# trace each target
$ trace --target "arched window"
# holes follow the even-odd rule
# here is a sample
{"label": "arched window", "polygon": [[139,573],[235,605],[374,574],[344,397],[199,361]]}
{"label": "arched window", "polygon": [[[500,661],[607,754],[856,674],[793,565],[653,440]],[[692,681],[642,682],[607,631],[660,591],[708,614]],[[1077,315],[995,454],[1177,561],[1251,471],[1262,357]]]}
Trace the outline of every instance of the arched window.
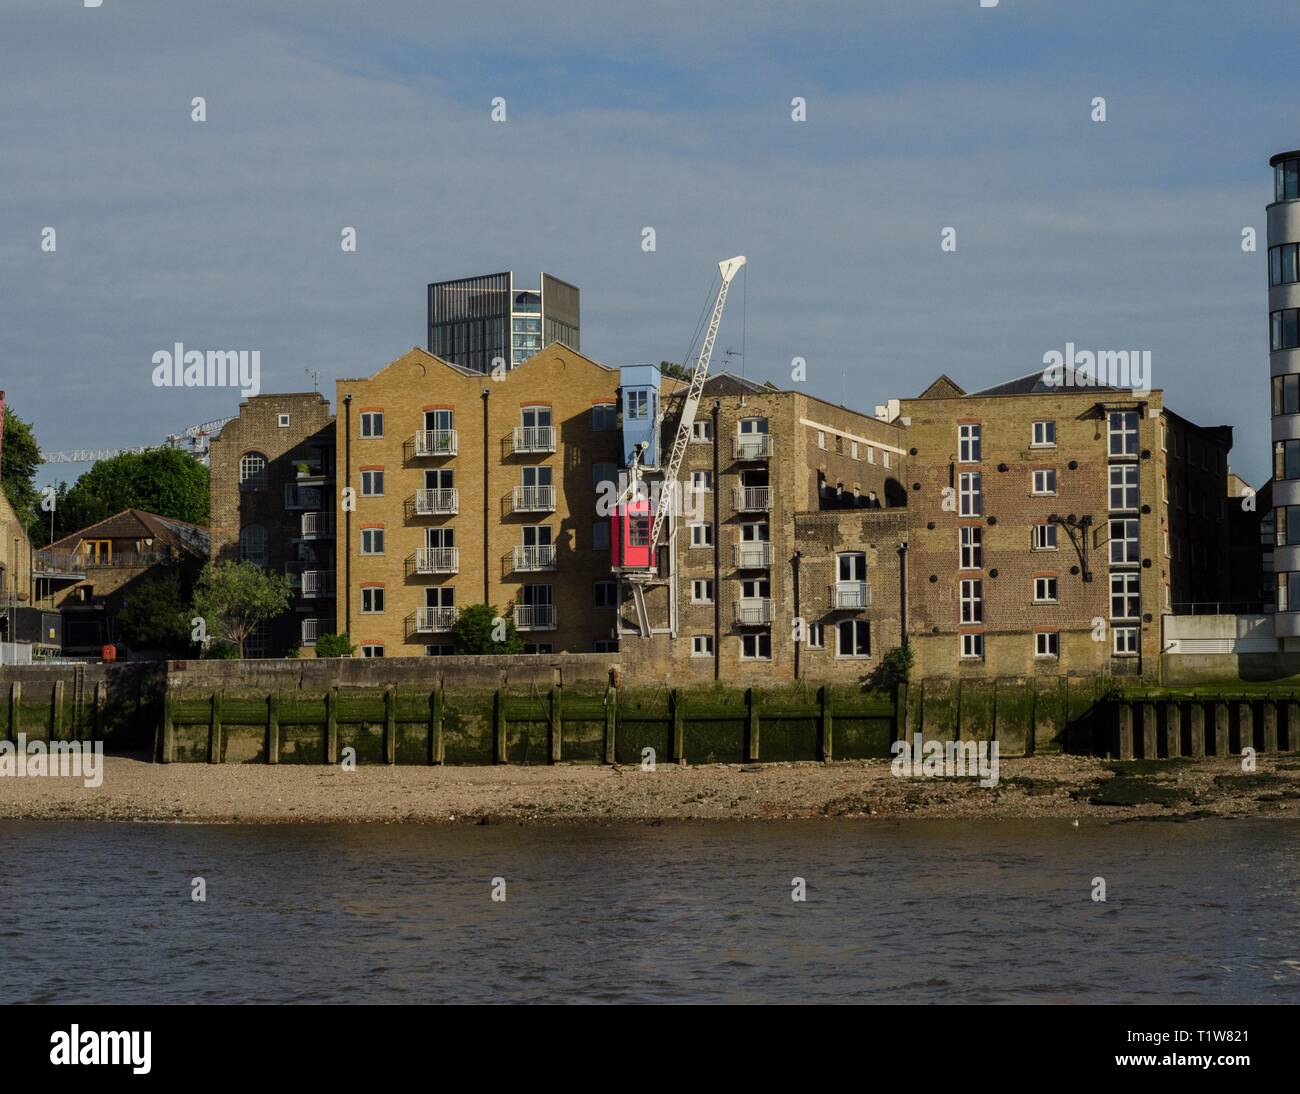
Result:
{"label": "arched window", "polygon": [[265,527],[258,525],[249,525],[242,528],[240,534],[240,557],[241,561],[264,567],[267,563],[267,539]]}
{"label": "arched window", "polygon": [[256,452],[249,452],[242,456],[240,462],[240,479],[241,489],[250,490],[264,489],[267,484],[267,461],[265,456]]}

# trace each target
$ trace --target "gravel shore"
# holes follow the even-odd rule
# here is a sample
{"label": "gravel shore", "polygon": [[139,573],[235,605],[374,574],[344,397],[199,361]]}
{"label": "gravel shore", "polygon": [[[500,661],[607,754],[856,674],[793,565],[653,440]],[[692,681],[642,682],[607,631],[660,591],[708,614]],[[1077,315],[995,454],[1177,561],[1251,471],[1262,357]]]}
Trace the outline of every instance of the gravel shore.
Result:
{"label": "gravel shore", "polygon": [[362,767],[352,772],[321,766],[150,764],[145,757],[107,756],[102,786],[90,789],[74,778],[0,777],[0,819],[52,819],[267,823],[514,823],[535,824],[859,817],[1031,817],[1119,819],[1137,817],[1192,819],[1207,816],[1300,816],[1300,755],[1259,756],[1257,772],[1243,773],[1239,758],[1118,763],[1088,757],[1058,756],[1002,760],[999,785],[986,789],[972,779],[895,777],[887,760],[864,762],[686,766],[660,765],[652,772],[621,766]]}

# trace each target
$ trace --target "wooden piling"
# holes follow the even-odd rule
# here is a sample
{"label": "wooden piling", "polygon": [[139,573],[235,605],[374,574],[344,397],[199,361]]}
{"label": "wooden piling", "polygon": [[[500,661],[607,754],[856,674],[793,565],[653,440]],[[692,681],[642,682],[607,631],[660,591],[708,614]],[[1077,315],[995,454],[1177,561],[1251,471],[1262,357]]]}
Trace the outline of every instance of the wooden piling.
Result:
{"label": "wooden piling", "polygon": [[1239,737],[1239,752],[1243,753],[1248,748],[1254,748],[1256,744],[1252,702],[1243,700],[1237,703]]}
{"label": "wooden piling", "polygon": [[507,751],[507,727],[505,715],[505,698],[500,688],[493,693],[493,734],[495,763],[504,764],[508,762]]}
{"label": "wooden piling", "polygon": [[550,689],[548,696],[549,762],[553,764],[561,762],[562,756],[562,733],[563,729],[562,710],[562,685],[557,684]]}
{"label": "wooden piling", "polygon": [[686,765],[686,759],[684,738],[685,734],[685,701],[679,689],[672,689],[671,694],[672,726],[673,742],[673,759],[680,765]]}
{"label": "wooden piling", "polygon": [[1203,703],[1194,701],[1189,704],[1188,714],[1189,724],[1189,754],[1192,758],[1201,759],[1205,757],[1205,708]]}
{"label": "wooden piling", "polygon": [[429,745],[428,762],[433,765],[441,765],[445,763],[444,718],[444,692],[441,684],[431,692],[429,703],[430,707],[428,734]]}
{"label": "wooden piling", "polygon": [[20,729],[20,714],[22,686],[20,681],[15,680],[11,684],[9,703],[9,739],[16,743]]}
{"label": "wooden piling", "polygon": [[1133,704],[1121,701],[1115,704],[1116,718],[1116,735],[1114,750],[1116,758],[1122,760],[1133,760]]}
{"label": "wooden piling", "polygon": [[337,713],[337,688],[330,688],[325,694],[326,720],[326,738],[325,743],[326,763],[331,764],[337,764],[339,760]]}
{"label": "wooden piling", "polygon": [[824,762],[831,762],[833,758],[833,724],[832,693],[829,685],[823,685],[819,690],[818,695],[820,707],[819,742],[819,758]]}
{"label": "wooden piling", "polygon": [[170,689],[164,693],[161,733],[161,745],[158,760],[163,763],[174,763],[175,753],[174,702]]}
{"label": "wooden piling", "polygon": [[1228,704],[1223,701],[1214,701],[1213,706],[1214,715],[1213,736],[1213,749],[1215,757],[1225,757],[1229,751],[1229,711]]}
{"label": "wooden piling", "polygon": [[1157,708],[1154,702],[1148,701],[1141,704],[1141,727],[1142,755],[1144,759],[1154,759],[1158,757],[1157,733]]}
{"label": "wooden piling", "polygon": [[64,682],[61,678],[53,683],[51,702],[51,716],[48,729],[47,741],[62,740],[63,716]]}
{"label": "wooden piling", "polygon": [[1278,747],[1277,703],[1270,699],[1263,702],[1261,716],[1261,740],[1258,745],[1264,752],[1276,752]]}
{"label": "wooden piling", "polygon": [[604,756],[606,764],[614,764],[616,760],[617,704],[618,689],[609,685],[606,690],[605,703],[604,748]]}
{"label": "wooden piling", "polygon": [[222,759],[222,716],[223,694],[220,690],[212,694],[210,702],[210,712],[207,762],[211,764],[221,763]]}
{"label": "wooden piling", "polygon": [[1179,758],[1182,753],[1182,704],[1175,700],[1169,700],[1164,703],[1165,715],[1165,753],[1168,758]]}
{"label": "wooden piling", "polygon": [[753,688],[748,688],[745,694],[747,717],[746,748],[746,758],[749,763],[758,762],[760,757],[760,728],[758,711],[755,701]]}
{"label": "wooden piling", "polygon": [[396,698],[394,686],[390,685],[385,688],[384,695],[384,746],[385,762],[390,765],[395,764],[396,756]]}
{"label": "wooden piling", "polygon": [[273,765],[278,764],[280,749],[280,730],[278,714],[278,698],[275,693],[270,693],[267,698],[266,744],[265,763]]}

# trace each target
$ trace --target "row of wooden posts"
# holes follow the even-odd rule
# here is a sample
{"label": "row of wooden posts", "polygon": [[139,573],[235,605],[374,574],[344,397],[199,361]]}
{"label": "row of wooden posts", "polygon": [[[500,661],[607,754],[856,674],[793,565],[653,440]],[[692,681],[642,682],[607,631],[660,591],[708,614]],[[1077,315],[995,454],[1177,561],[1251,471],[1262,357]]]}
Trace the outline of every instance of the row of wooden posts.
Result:
{"label": "row of wooden posts", "polygon": [[[1237,752],[1251,746],[1258,752],[1277,752],[1280,743],[1289,750],[1300,749],[1300,701],[1294,698],[1281,699],[1245,697],[1113,700],[1114,718],[1113,754],[1120,759],[1133,759],[1137,750],[1143,758],[1180,757],[1202,758],[1209,752],[1216,756],[1227,756],[1230,750],[1231,704],[1236,706],[1238,730]],[[1279,734],[1279,706],[1284,711]],[[1258,725],[1255,716],[1255,704],[1260,706]],[[1164,718],[1160,719],[1158,707],[1164,707]],[[1184,728],[1187,746],[1184,751]]]}
{"label": "row of wooden posts", "polygon": [[[834,709],[829,687],[818,688],[816,705],[759,711],[752,688],[746,691],[744,712],[695,711],[687,715],[688,694],[676,688],[669,692],[669,712],[619,711],[617,688],[608,687],[604,696],[603,762],[614,764],[617,724],[672,721],[672,753],[669,762],[686,763],[685,734],[686,722],[746,722],[745,753],[747,761],[758,761],[761,756],[761,721],[816,719],[818,727],[817,758],[828,761],[833,758]],[[176,701],[170,694],[164,697],[154,757],[161,762],[175,761],[177,725],[207,725],[207,763],[222,763],[224,692],[210,694],[206,716],[181,718],[176,711]],[[288,725],[320,725],[320,717],[310,713],[285,713],[276,693],[265,696],[265,761],[271,765],[279,762],[281,727]],[[497,689],[492,698],[493,761],[507,764],[508,724],[539,721],[536,715],[509,711],[509,697]],[[428,764],[445,763],[444,696],[440,688],[429,695],[427,720]],[[549,763],[561,762],[564,720],[563,687],[555,686],[546,695],[546,721],[549,732]],[[339,700],[337,687],[324,693],[324,762],[339,762]],[[387,764],[396,763],[397,699],[395,687],[389,686],[383,692],[383,757]],[[853,715],[889,716],[894,708],[878,705],[853,709]],[[343,724],[363,724],[377,719],[349,718]]]}
{"label": "row of wooden posts", "polygon": [[[51,684],[49,704],[50,708],[49,717],[31,728],[37,733],[27,732],[23,727],[21,711],[23,700],[23,684],[16,680],[10,683],[8,702],[8,738],[15,741],[21,731],[30,739],[43,739],[47,741],[63,739],[65,724],[65,681],[59,678]],[[104,715],[107,698],[107,686],[104,681],[95,683],[90,711],[92,718],[89,724],[83,724],[82,711],[79,705],[74,704],[71,729],[85,738],[102,735],[104,728]]]}

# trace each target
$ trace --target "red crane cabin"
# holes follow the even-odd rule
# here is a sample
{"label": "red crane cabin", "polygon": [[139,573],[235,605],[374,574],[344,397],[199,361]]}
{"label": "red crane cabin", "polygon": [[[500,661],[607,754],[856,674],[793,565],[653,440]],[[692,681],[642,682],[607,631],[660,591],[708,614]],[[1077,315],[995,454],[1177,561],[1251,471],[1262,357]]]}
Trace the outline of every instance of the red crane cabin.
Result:
{"label": "red crane cabin", "polygon": [[651,571],[655,569],[655,553],[650,543],[652,512],[649,500],[641,498],[614,507],[611,513],[611,529],[610,536],[612,569],[616,571]]}

